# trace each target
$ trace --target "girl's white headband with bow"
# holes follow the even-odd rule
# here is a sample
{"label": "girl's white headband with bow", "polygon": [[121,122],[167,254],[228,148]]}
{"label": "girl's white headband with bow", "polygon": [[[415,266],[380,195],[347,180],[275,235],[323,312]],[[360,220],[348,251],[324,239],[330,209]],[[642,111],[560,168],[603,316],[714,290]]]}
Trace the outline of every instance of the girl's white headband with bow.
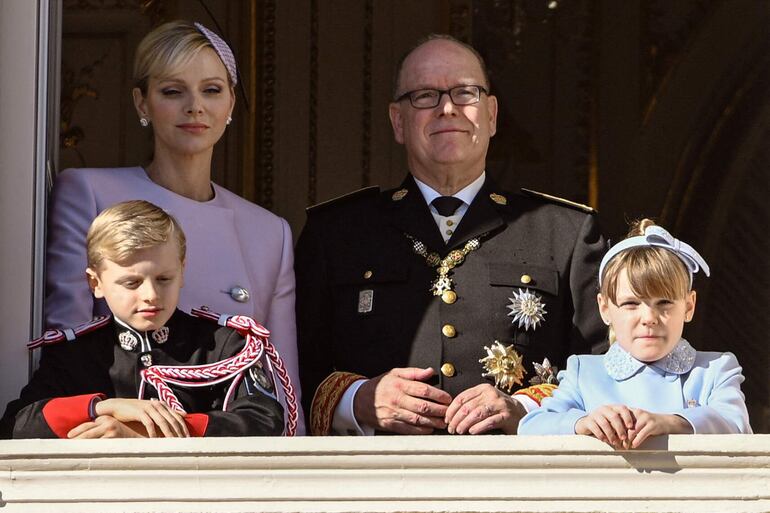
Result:
{"label": "girl's white headband with bow", "polygon": [[709,266],[697,251],[689,245],[673,237],[668,231],[661,227],[653,225],[645,229],[644,235],[631,237],[622,241],[614,246],[606,253],[601,262],[599,272],[599,284],[601,284],[604,269],[611,259],[623,251],[636,247],[660,247],[673,253],[684,263],[690,277],[690,286],[692,288],[693,274],[702,269],[706,276],[710,276]]}

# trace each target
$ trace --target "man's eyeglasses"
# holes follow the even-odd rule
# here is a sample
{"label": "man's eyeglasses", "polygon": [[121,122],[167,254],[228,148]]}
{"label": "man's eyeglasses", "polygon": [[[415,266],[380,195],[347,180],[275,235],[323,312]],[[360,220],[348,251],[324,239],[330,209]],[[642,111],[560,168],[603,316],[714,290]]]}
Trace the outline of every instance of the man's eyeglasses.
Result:
{"label": "man's eyeglasses", "polygon": [[488,94],[488,92],[483,86],[475,85],[460,85],[447,90],[435,89],[421,89],[407,92],[395,99],[395,102],[399,102],[404,99],[408,98],[413,107],[419,109],[426,109],[435,108],[440,102],[443,95],[448,94],[453,104],[460,106],[472,105],[479,102],[481,93]]}

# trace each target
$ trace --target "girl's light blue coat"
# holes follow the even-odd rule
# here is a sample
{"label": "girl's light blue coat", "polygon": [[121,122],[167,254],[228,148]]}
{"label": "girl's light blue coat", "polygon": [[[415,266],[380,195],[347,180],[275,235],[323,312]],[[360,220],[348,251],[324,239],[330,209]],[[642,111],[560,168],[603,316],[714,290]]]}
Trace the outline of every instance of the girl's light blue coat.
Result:
{"label": "girl's light blue coat", "polygon": [[683,338],[671,355],[657,362],[646,364],[635,359],[616,344],[604,355],[573,355],[568,359],[566,371],[561,373],[559,386],[552,397],[544,399],[540,408],[532,411],[521,420],[518,433],[524,435],[575,434],[575,423],[589,412],[603,405],[622,404],[656,413],[677,414],[689,421],[695,434],[739,433],[752,433],[740,384],[744,381],[741,368],[733,353],[704,352],[696,351]]}

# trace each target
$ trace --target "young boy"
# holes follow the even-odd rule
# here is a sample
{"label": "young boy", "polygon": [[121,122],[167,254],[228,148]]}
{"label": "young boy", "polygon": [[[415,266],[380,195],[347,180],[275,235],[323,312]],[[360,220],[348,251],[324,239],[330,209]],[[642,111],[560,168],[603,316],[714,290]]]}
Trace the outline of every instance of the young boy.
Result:
{"label": "young boy", "polygon": [[[284,431],[283,409],[273,396],[275,387],[258,358],[263,354],[276,355],[265,339],[267,332],[248,318],[223,319],[229,327],[221,327],[211,320],[220,316],[203,311],[204,318],[193,317],[176,309],[183,278],[186,237],[174,218],[147,201],[127,201],[106,209],[95,219],[87,235],[88,266],[86,274],[94,296],[105,299],[113,315],[97,319],[73,330],[50,331],[31,345],[44,345],[39,368],[18,399],[9,404],[2,420],[3,437],[32,438],[190,437],[194,436],[279,435]],[[282,364],[276,356],[272,363],[280,372]]]}

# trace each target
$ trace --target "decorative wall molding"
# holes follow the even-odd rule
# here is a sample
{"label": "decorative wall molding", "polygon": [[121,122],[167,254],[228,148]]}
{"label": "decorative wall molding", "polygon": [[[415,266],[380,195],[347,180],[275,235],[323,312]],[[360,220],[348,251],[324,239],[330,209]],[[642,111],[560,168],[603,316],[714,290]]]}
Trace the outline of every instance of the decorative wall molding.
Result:
{"label": "decorative wall molding", "polygon": [[310,55],[309,64],[308,135],[308,206],[317,203],[318,147],[318,88],[319,66],[319,0],[310,0],[310,31],[309,35]]}
{"label": "decorative wall molding", "polygon": [[364,0],[363,35],[363,57],[362,80],[362,99],[361,158],[361,186],[365,187],[371,185],[371,153],[372,125],[371,119],[372,115],[372,68],[374,0]]}
{"label": "decorative wall molding", "polygon": [[272,209],[274,192],[273,188],[275,167],[275,157],[274,153],[275,143],[276,88],[276,5],[275,0],[262,0],[260,4],[262,12],[261,66],[261,112],[257,113],[261,120],[259,149],[260,149],[260,203],[264,208]]}
{"label": "decorative wall molding", "polygon": [[3,508],[10,512],[169,511],[358,512],[567,511],[723,511],[768,511],[770,505],[770,435],[695,435],[662,437],[648,442],[644,450],[616,451],[590,437],[515,437],[499,435],[474,437],[262,438],[61,441],[20,440],[0,442],[0,487]]}
{"label": "decorative wall molding", "polygon": [[467,43],[472,43],[473,27],[473,0],[451,0],[449,8],[449,33],[458,39]]}

